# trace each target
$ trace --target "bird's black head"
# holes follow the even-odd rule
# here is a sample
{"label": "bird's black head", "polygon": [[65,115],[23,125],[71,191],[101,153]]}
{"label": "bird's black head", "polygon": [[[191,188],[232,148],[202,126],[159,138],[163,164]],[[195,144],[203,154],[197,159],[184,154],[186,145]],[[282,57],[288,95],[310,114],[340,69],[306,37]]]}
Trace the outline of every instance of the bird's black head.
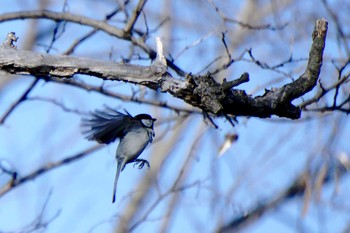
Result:
{"label": "bird's black head", "polygon": [[148,128],[152,128],[153,126],[154,121],[156,121],[156,119],[151,117],[150,115],[146,114],[140,114],[135,116],[136,119],[140,120],[140,121],[144,126]]}

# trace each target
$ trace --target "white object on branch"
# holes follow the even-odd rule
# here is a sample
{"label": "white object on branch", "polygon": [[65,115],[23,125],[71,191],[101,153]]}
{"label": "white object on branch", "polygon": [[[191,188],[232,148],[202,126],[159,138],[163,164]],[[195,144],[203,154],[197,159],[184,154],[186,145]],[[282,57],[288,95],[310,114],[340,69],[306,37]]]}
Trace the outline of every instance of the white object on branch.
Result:
{"label": "white object on branch", "polygon": [[156,37],[157,54],[156,60],[155,60],[154,64],[160,65],[167,66],[167,63],[165,58],[163,54],[163,45],[161,41],[160,37]]}

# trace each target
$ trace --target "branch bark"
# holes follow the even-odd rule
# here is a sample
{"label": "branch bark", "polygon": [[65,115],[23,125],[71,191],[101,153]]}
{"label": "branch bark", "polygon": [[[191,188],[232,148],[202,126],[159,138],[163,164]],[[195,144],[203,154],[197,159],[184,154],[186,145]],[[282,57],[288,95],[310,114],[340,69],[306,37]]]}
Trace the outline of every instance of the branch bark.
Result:
{"label": "branch bark", "polygon": [[[130,25],[126,27],[126,30],[123,30],[111,25],[106,22],[102,20],[98,20],[87,17],[80,15],[74,14],[67,12],[56,12],[44,10],[40,10],[36,11],[23,11],[19,12],[7,13],[0,15],[0,22],[4,22],[13,20],[34,19],[48,19],[56,21],[65,21],[79,24],[92,27],[96,29],[104,32],[112,36],[125,40],[129,40],[133,44],[139,47],[147,53],[153,60],[156,56],[156,52],[151,48],[144,42],[143,38],[138,38],[134,37],[130,31],[126,31],[128,27],[132,27],[132,21],[130,21]],[[168,59],[167,62],[169,67],[171,67],[177,74],[181,75],[185,75],[185,72],[178,67],[172,60]],[[139,7],[145,5],[141,3],[136,10],[136,15],[139,10]],[[134,21],[138,17],[133,14]]]}
{"label": "branch bark", "polygon": [[293,105],[292,101],[304,95],[315,87],[321,70],[323,54],[327,31],[327,21],[323,19],[317,20],[312,37],[313,41],[309,55],[308,65],[305,71],[297,80],[282,87],[269,90],[262,96],[253,97],[246,94],[244,90],[231,89],[236,85],[249,80],[248,74],[243,74],[241,78],[230,82],[225,81],[221,84],[216,82],[210,73],[204,76],[197,76],[189,74],[183,79],[175,79],[167,72],[167,68],[165,60],[159,63],[158,58],[151,66],[142,66],[89,59],[45,54],[27,51],[19,50],[15,48],[3,46],[0,49],[0,69],[15,74],[29,74],[38,77],[54,77],[71,78],[76,74],[82,74],[91,75],[99,78],[118,81],[123,81],[146,86],[153,89],[161,89],[162,92],[168,92],[177,98],[181,99],[195,107],[198,107],[205,112],[213,114],[217,116],[229,115],[238,116],[249,116],[265,118],[275,115],[281,117],[286,117],[292,119],[297,119],[301,117],[301,112],[300,108]]}
{"label": "branch bark", "polygon": [[157,88],[163,74],[166,74],[167,67],[157,64],[149,66],[143,66],[120,63],[83,58],[79,58],[67,56],[53,55],[15,49],[6,47],[2,47],[0,50],[0,69],[15,74],[21,74],[46,77],[71,78],[77,74],[82,74],[89,75],[108,80],[115,80],[129,82],[147,86],[153,89]]}

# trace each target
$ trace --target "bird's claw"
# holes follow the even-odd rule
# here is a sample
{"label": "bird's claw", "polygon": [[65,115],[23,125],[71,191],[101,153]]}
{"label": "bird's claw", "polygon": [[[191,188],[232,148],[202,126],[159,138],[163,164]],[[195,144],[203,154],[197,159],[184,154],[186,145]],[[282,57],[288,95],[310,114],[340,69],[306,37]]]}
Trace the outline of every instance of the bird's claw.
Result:
{"label": "bird's claw", "polygon": [[148,161],[143,159],[139,159],[135,160],[135,162],[133,166],[135,167],[135,165],[138,165],[138,169],[142,169],[144,167],[145,163],[149,169],[150,167],[150,165]]}

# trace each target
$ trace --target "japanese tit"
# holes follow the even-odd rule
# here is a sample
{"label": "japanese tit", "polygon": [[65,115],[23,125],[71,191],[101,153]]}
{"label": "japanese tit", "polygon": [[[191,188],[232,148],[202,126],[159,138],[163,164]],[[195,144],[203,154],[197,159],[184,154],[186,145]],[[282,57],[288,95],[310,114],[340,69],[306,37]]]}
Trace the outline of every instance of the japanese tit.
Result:
{"label": "japanese tit", "polygon": [[116,151],[117,168],[115,177],[112,201],[114,204],[116,194],[117,184],[120,172],[124,169],[126,164],[131,163],[139,164],[139,170],[146,164],[150,168],[149,162],[146,160],[138,158],[149,143],[151,143],[155,134],[153,127],[153,125],[156,120],[147,114],[140,114],[133,117],[129,113],[125,114],[122,113],[109,108],[105,111],[101,111],[97,110],[91,114],[90,118],[83,118],[82,121],[83,132],[88,140],[94,140],[100,143],[109,144],[119,138],[120,141]]}

